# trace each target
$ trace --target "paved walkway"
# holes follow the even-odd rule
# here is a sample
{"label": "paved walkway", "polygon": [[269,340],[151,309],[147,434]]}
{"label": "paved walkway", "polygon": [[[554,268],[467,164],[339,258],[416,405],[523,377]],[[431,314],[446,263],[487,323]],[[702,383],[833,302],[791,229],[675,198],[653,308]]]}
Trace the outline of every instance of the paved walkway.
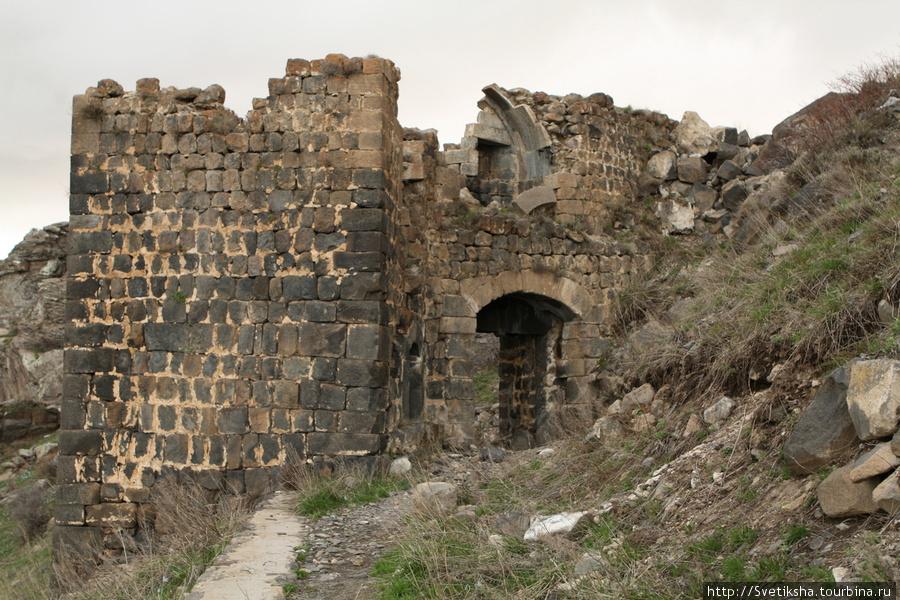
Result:
{"label": "paved walkway", "polygon": [[282,587],[291,573],[292,564],[297,554],[294,548],[303,545],[308,535],[308,526],[291,510],[293,494],[278,492],[266,501],[250,518],[246,526],[233,538],[231,542],[199,579],[192,592],[186,596],[184,600],[279,600],[284,598]]}

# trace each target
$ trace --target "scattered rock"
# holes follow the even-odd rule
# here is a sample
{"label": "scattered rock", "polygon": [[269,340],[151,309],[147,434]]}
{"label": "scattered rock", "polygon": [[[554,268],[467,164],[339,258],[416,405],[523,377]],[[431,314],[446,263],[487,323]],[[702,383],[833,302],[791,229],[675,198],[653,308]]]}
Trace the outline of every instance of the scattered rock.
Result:
{"label": "scattered rock", "polygon": [[649,160],[647,166],[647,172],[651,177],[665,181],[675,179],[676,175],[676,163],[677,157],[672,151],[663,151],[652,156]]}
{"label": "scattered rock", "polygon": [[456,485],[445,482],[425,482],[416,485],[413,491],[412,502],[414,507],[420,512],[427,515],[437,516],[448,514],[454,510],[457,504],[458,490]]}
{"label": "scattered rock", "polygon": [[855,466],[849,476],[851,481],[857,482],[889,472],[900,466],[900,459],[892,452],[890,443],[882,443],[858,459]]}
{"label": "scattered rock", "polygon": [[673,132],[678,150],[685,154],[705,155],[716,148],[716,141],[713,136],[709,125],[695,112],[686,111],[683,116],[681,121]]}
{"label": "scattered rock", "polygon": [[491,462],[502,462],[506,456],[506,452],[502,448],[496,447],[482,447],[480,450],[480,456],[482,461]]}
{"label": "scattered rock", "polygon": [[873,501],[882,509],[890,514],[894,514],[900,511],[900,472],[895,471],[876,487],[872,494]]}
{"label": "scattered rock", "polygon": [[707,164],[702,158],[696,157],[684,157],[677,160],[677,172],[679,180],[686,183],[704,183],[707,179]]}
{"label": "scattered rock", "polygon": [[857,441],[856,432],[847,407],[847,393],[851,370],[855,361],[851,362],[832,372],[816,390],[815,396],[792,431],[784,447],[784,456],[793,474],[808,473],[833,462],[843,453],[854,446]]}
{"label": "scattered rock", "polygon": [[852,369],[847,397],[848,409],[858,436],[863,441],[891,436],[898,431],[898,420],[900,420],[900,361],[877,359],[857,362]]}
{"label": "scattered rock", "polygon": [[837,469],[830,474],[817,488],[817,496],[823,512],[830,517],[842,517],[872,513],[878,510],[878,506],[873,500],[873,492],[878,484],[870,479],[858,483],[851,481],[849,475],[855,465],[851,464]]}
{"label": "scattered rock", "polygon": [[524,535],[524,541],[534,541],[546,536],[559,534],[564,535],[573,531],[583,519],[587,516],[588,512],[565,512],[559,514],[543,517],[536,517]]}
{"label": "scattered rock", "polygon": [[518,539],[522,538],[528,530],[531,524],[531,517],[527,514],[516,511],[506,511],[496,516],[492,524],[494,530],[504,535]]}
{"label": "scattered rock", "polygon": [[602,417],[595,422],[585,441],[588,442],[595,440],[607,448],[612,448],[621,444],[625,437],[625,431],[619,422],[614,417]]}
{"label": "scattered rock", "polygon": [[703,412],[703,421],[710,425],[718,423],[728,418],[731,414],[735,406],[734,400],[724,395]]}
{"label": "scattered rock", "polygon": [[393,460],[389,468],[389,474],[396,476],[404,475],[410,471],[412,467],[410,460],[406,457],[401,457]]}

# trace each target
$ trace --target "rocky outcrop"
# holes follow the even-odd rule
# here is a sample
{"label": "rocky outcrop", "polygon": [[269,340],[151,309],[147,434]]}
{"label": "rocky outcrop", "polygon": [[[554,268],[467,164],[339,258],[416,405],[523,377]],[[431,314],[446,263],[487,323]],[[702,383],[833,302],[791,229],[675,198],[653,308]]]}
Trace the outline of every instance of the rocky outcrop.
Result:
{"label": "rocky outcrop", "polygon": [[6,414],[41,405],[58,404],[61,398],[62,364],[62,349],[65,333],[65,291],[67,224],[62,223],[31,231],[0,265],[0,404]]}

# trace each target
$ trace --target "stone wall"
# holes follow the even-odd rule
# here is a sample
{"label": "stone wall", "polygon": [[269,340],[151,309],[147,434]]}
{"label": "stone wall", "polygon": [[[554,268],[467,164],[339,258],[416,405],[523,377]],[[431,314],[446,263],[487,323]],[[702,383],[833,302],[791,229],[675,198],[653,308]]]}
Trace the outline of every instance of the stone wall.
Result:
{"label": "stone wall", "polygon": [[57,522],[61,539],[96,535],[92,527],[134,527],[156,481],[188,473],[210,490],[262,493],[289,456],[377,455],[385,446],[391,309],[385,281],[396,279],[403,249],[390,246],[401,176],[402,134],[396,120],[397,72],[390,61],[332,56],[323,61],[289,60],[285,77],[269,81],[270,97],[257,100],[244,122],[223,108],[224,91],[217,86],[186,90],[160,89],[157,80],[143,79],[131,93],[109,79],[74,100],[68,300],[67,312],[73,323],[67,340],[65,388],[60,446]]}
{"label": "stone wall", "polygon": [[270,79],[268,98],[255,100],[245,120],[225,109],[222,87],[161,89],[156,79],[141,79],[132,93],[107,79],[74,100],[67,306],[68,327],[60,440],[57,545],[108,537],[108,545],[120,544],[113,530],[134,531],[161,480],[192,477],[211,492],[261,493],[275,484],[280,467],[295,456],[314,463],[341,456],[371,463],[387,448],[406,453],[425,443],[468,445],[475,439],[473,351],[478,332],[500,336],[501,422],[504,442],[518,448],[542,443],[564,429],[591,424],[595,411],[588,372],[609,349],[609,317],[616,290],[652,263],[644,248],[604,238],[616,205],[628,205],[648,138],[668,134],[668,118],[619,110],[606,95],[556,97],[488,86],[478,121],[460,144],[439,149],[435,131],[402,130],[396,118],[398,72],[390,61],[331,55],[322,61],[289,60],[284,78]]}

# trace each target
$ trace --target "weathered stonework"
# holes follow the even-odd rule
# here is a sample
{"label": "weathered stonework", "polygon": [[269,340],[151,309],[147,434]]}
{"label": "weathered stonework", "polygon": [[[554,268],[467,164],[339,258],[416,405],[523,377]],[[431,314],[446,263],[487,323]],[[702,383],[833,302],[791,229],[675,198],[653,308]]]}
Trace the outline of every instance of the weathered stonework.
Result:
{"label": "weathered stonework", "polygon": [[471,443],[475,424],[471,359],[477,332],[501,337],[501,430],[514,447],[538,444],[575,421],[590,423],[595,413],[587,374],[607,349],[609,303],[630,274],[648,268],[651,260],[635,245],[611,241],[601,235],[611,218],[608,204],[629,202],[645,133],[669,122],[615,109],[607,95],[554,97],[488,86],[479,119],[461,143],[439,150],[434,131],[402,130],[395,116],[399,74],[390,61],[332,55],[319,61],[289,60],[285,77],[269,80],[270,97],[255,100],[245,121],[224,108],[222,88],[161,89],[155,79],[140,80],[134,93],[107,79],[74,100],[67,303],[68,327],[60,440],[58,538],[67,542],[136,527],[157,481],[189,476],[211,491],[262,493],[292,453],[311,460],[340,456],[369,460],[389,447],[404,451],[426,442]]}

